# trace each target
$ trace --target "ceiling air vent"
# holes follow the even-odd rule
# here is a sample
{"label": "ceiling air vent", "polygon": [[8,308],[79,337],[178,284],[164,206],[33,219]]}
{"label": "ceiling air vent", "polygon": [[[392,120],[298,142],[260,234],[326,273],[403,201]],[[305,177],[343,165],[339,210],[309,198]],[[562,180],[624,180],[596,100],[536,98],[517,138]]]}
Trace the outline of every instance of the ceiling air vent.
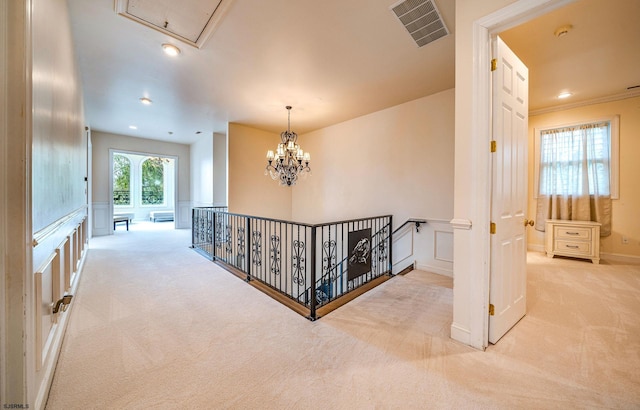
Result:
{"label": "ceiling air vent", "polygon": [[390,7],[397,17],[407,30],[419,47],[421,47],[449,34],[447,29],[434,1],[432,0],[406,0]]}

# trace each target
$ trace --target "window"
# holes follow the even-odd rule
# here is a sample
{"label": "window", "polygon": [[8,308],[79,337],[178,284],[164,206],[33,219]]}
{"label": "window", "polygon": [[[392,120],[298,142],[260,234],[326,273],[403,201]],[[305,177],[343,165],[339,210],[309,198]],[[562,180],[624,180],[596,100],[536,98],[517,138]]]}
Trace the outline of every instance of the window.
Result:
{"label": "window", "polygon": [[124,156],[117,154],[113,154],[113,197],[114,205],[129,206],[131,205],[131,191],[130,187],[131,179],[131,163],[129,159]]}
{"label": "window", "polygon": [[142,205],[155,205],[164,204],[164,162],[162,158],[149,158],[142,163]]}
{"label": "window", "polygon": [[536,134],[536,175],[537,196],[559,195],[568,196],[586,194],[588,186],[588,195],[610,196],[617,199],[618,193],[618,117],[608,119],[559,127],[540,129]]}

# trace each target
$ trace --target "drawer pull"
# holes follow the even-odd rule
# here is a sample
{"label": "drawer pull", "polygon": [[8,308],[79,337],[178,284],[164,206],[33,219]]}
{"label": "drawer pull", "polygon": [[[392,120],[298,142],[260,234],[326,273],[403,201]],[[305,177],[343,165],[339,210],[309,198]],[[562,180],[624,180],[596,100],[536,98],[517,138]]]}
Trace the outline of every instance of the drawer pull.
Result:
{"label": "drawer pull", "polygon": [[579,249],[579,246],[575,245],[565,245],[567,249],[568,248],[575,249]]}
{"label": "drawer pull", "polygon": [[574,232],[566,231],[565,233],[568,235],[579,235],[579,232]]}

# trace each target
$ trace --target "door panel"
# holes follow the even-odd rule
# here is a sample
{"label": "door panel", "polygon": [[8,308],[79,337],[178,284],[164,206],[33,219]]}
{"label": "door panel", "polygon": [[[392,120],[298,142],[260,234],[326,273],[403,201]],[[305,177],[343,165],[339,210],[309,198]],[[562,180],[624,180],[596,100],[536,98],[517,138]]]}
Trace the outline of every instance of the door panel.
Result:
{"label": "door panel", "polygon": [[494,43],[494,56],[498,62],[492,76],[493,120],[492,138],[496,141],[497,147],[496,152],[492,154],[492,193],[491,220],[496,226],[495,234],[491,234],[490,289],[489,302],[494,308],[489,320],[489,342],[495,343],[526,314],[526,230],[524,223],[527,206],[527,168],[528,86],[528,69],[498,36]]}

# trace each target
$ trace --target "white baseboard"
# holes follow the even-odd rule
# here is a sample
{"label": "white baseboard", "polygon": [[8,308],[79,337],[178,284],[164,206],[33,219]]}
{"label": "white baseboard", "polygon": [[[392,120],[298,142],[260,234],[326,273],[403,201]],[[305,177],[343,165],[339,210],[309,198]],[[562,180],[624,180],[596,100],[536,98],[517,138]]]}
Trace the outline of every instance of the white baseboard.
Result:
{"label": "white baseboard", "polygon": [[527,250],[530,251],[540,252],[544,253],[545,252],[543,244],[528,244],[527,246]]}
{"label": "white baseboard", "polygon": [[466,345],[471,345],[470,336],[470,331],[467,329],[461,327],[455,323],[452,323],[451,328],[451,338]]}
{"label": "white baseboard", "polygon": [[610,260],[618,262],[633,264],[640,264],[640,256],[627,255],[611,253],[600,253],[601,260]]}
{"label": "white baseboard", "polygon": [[453,278],[453,269],[451,268],[439,267],[427,264],[419,263],[414,263],[415,269],[430,272],[449,277]]}

